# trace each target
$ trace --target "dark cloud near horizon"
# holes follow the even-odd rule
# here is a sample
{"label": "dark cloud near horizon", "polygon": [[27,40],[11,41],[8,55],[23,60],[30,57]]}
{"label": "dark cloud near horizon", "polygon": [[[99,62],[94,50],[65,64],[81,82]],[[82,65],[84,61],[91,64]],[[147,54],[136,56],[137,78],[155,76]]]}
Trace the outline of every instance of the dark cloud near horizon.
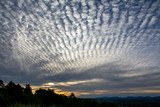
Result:
{"label": "dark cloud near horizon", "polygon": [[[22,83],[22,84],[29,83],[33,85],[41,86],[50,82],[55,83],[54,87],[59,88],[63,90],[74,91],[92,92],[92,94],[97,90],[121,91],[133,89],[137,90],[160,90],[160,44],[160,0],[142,0],[138,1],[134,0],[94,0],[96,1],[85,0],[65,1],[61,0],[57,1],[45,0],[31,0],[27,1],[15,0],[1,0],[0,3],[0,78],[7,82],[11,80]],[[155,95],[155,93],[147,92],[149,93],[136,93],[138,94],[146,94]],[[123,94],[130,96],[131,92],[124,92]],[[101,94],[110,94],[105,92]],[[68,86],[64,86],[65,82]],[[117,95],[121,95],[119,92]]]}

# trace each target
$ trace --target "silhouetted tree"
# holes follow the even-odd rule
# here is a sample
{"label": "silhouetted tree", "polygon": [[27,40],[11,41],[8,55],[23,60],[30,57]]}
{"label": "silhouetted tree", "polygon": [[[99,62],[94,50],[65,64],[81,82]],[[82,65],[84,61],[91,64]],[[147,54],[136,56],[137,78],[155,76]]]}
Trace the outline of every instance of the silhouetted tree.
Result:
{"label": "silhouetted tree", "polygon": [[35,91],[35,96],[39,99],[42,104],[49,105],[56,103],[56,96],[57,96],[54,92],[54,90],[49,89],[47,90],[43,89],[39,89]]}
{"label": "silhouetted tree", "polygon": [[16,85],[16,84],[11,81],[6,85],[6,88],[8,92],[10,95],[14,94],[15,89]]}
{"label": "silhouetted tree", "polygon": [[23,92],[24,96],[24,103],[29,104],[30,103],[34,103],[36,99],[35,100],[32,92],[32,89],[29,84],[26,84]]}
{"label": "silhouetted tree", "polygon": [[30,95],[34,95],[32,93],[32,90],[29,84],[26,84],[24,90],[24,94]]}
{"label": "silhouetted tree", "polygon": [[2,80],[0,80],[0,105],[4,105],[5,103],[6,101],[7,103],[6,95],[4,94],[6,94],[5,90],[5,86]]}
{"label": "silhouetted tree", "polygon": [[11,100],[9,101],[14,103],[18,101],[19,102],[23,102],[23,87],[22,89],[21,85],[17,84],[17,85],[11,81],[7,84],[6,89],[6,91],[10,99]]}
{"label": "silhouetted tree", "polygon": [[0,88],[4,88],[4,84],[2,80],[0,80]]}
{"label": "silhouetted tree", "polygon": [[72,94],[68,97],[71,98],[76,98],[74,94],[75,93],[70,93]]}
{"label": "silhouetted tree", "polygon": [[22,85],[18,84],[15,86],[15,90],[12,90],[16,93],[14,93],[16,101],[18,101],[22,103],[23,103],[23,99],[24,101],[23,97],[24,99],[23,92],[24,88],[20,86]]}

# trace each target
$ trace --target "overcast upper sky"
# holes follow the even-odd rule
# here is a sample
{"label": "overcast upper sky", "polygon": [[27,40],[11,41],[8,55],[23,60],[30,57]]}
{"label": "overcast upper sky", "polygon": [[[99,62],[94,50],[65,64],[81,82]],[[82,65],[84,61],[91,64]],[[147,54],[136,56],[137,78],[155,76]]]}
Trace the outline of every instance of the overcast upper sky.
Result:
{"label": "overcast upper sky", "polygon": [[82,97],[116,96],[141,95],[160,95],[160,0],[81,0],[5,0],[0,0],[0,78],[6,82],[11,80],[23,84],[29,83],[34,86],[43,86],[54,88],[61,91],[69,91],[74,92]]}

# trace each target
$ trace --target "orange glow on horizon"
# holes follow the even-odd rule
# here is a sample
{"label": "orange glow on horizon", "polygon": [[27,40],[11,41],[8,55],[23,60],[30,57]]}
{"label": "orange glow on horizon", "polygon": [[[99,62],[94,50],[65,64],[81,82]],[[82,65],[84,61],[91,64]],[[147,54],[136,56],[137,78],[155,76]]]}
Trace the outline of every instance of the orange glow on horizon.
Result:
{"label": "orange glow on horizon", "polygon": [[[66,91],[63,91],[59,89],[55,88],[43,87],[35,86],[31,86],[32,88],[32,92],[35,93],[35,91],[41,88],[42,89],[53,89],[56,94],[68,96],[73,92]],[[78,96],[78,94],[75,95]],[[74,92],[74,94],[75,94],[75,93]]]}
{"label": "orange glow on horizon", "polygon": [[144,94],[149,94],[154,93],[152,94],[160,93],[160,90],[153,90],[149,89],[151,90],[147,89],[148,90],[144,89],[135,89],[135,88],[128,90],[122,90],[124,91],[120,90],[119,91],[113,90],[101,90],[87,91],[75,91],[77,92],[73,91],[73,92],[68,91],[64,91],[60,89],[56,88],[47,87],[41,86],[31,86],[32,88],[32,92],[35,93],[35,91],[39,89],[39,88],[44,89],[53,89],[56,94],[68,96],[72,94],[70,93],[74,93],[76,97],[80,96],[83,95],[81,96],[86,95],[95,95],[110,94],[115,94],[113,93],[117,94],[121,94],[124,93],[122,94],[129,93],[142,94],[146,93]]}

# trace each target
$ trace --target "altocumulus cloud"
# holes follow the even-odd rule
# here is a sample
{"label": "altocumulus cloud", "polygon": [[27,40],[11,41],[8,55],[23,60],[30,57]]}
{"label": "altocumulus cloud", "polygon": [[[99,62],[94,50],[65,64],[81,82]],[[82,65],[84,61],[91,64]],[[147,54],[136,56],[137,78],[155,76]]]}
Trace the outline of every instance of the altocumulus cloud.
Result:
{"label": "altocumulus cloud", "polygon": [[69,91],[73,91],[85,97],[108,95],[156,95],[160,94],[160,24],[160,0],[77,0],[16,0],[0,0],[0,79],[7,81],[12,80],[23,84],[28,83],[38,86],[47,86]]}

